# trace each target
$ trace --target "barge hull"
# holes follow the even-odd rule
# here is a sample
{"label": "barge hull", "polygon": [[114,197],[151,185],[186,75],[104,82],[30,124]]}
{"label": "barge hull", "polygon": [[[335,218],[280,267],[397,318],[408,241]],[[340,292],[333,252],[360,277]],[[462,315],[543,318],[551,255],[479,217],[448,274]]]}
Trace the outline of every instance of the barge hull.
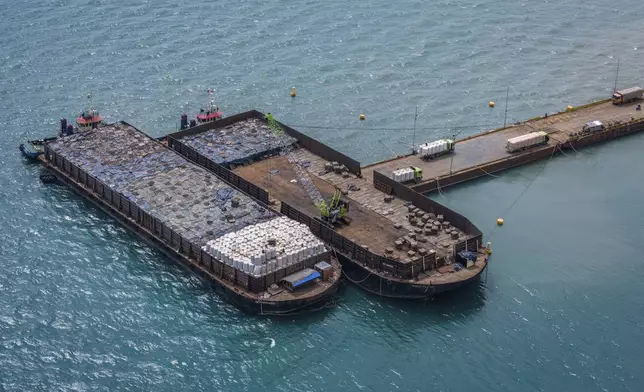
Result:
{"label": "barge hull", "polygon": [[394,278],[390,278],[383,276],[375,271],[370,270],[343,254],[338,253],[337,256],[342,265],[345,276],[349,281],[369,293],[384,297],[400,299],[422,299],[431,298],[436,296],[459,288],[469,284],[479,279],[487,267],[487,262],[480,268],[476,274],[467,279],[444,284],[422,284],[418,282],[401,281]]}
{"label": "barge hull", "polygon": [[158,249],[168,257],[182,266],[186,267],[211,284],[215,291],[221,294],[226,299],[244,311],[255,314],[268,315],[287,315],[302,312],[313,308],[320,307],[336,295],[339,285],[340,279],[336,279],[330,288],[316,296],[288,301],[275,301],[256,299],[256,300],[240,295],[239,290],[232,285],[220,279],[198,262],[187,257],[158,239],[148,230],[110,205],[96,194],[71,178],[54,165],[50,165],[47,161],[43,160],[46,168],[62,183],[66,185],[75,193],[92,203],[104,212],[116,220],[122,225],[140,237],[145,243]]}

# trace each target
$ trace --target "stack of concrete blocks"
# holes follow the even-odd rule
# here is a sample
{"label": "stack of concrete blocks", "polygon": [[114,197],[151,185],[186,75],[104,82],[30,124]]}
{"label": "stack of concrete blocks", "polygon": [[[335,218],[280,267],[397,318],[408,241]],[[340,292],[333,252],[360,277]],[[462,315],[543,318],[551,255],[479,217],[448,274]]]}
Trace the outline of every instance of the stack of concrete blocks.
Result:
{"label": "stack of concrete blocks", "polygon": [[307,226],[285,217],[278,217],[258,224],[252,225],[210,241],[202,249],[218,260],[239,270],[256,277],[262,276],[285,268],[326,252],[327,250],[324,244],[314,236]]}

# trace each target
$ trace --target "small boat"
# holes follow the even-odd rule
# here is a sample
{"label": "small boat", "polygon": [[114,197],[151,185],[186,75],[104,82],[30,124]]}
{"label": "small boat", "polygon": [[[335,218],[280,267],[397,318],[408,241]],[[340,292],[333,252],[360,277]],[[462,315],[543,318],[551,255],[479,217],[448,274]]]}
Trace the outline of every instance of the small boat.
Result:
{"label": "small boat", "polygon": [[[100,127],[105,125],[103,118],[97,110],[91,108],[91,94],[87,94],[90,101],[90,108],[82,113],[75,119],[76,123],[76,127],[67,123],[67,119],[63,118],[60,121],[60,127],[58,137],[73,135],[74,133]],[[55,141],[57,137],[50,137],[48,138],[27,141],[19,146],[19,149],[24,157],[30,160],[37,160],[39,156],[44,153],[44,145],[49,142]]]}
{"label": "small boat", "polygon": [[[215,121],[217,121],[223,118],[223,113],[215,103],[212,97],[205,107],[201,108],[199,113],[196,117],[196,119],[188,120],[188,115],[184,113],[181,115],[180,126],[180,130],[184,130],[189,128],[196,127],[197,125]],[[212,96],[214,93],[214,89],[208,89],[209,96]]]}
{"label": "small boat", "polygon": [[[219,107],[215,104],[212,98],[208,103],[205,108],[201,108],[200,112],[197,116],[197,122],[202,123],[209,122],[218,120],[222,118],[223,114],[219,109]],[[209,96],[213,95],[215,91],[212,89],[208,89]]]}

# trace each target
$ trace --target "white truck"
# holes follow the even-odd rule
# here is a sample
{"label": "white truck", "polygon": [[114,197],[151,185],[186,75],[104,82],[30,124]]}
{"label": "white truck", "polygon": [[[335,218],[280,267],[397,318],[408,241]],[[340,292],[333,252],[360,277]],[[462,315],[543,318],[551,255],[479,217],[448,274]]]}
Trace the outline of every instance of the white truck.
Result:
{"label": "white truck", "polygon": [[587,123],[583,125],[582,130],[583,133],[591,133],[598,132],[604,130],[604,126],[602,122],[597,120],[595,120]]}
{"label": "white truck", "polygon": [[433,158],[453,151],[455,147],[454,141],[450,139],[443,139],[432,142],[430,142],[419,145],[418,150],[421,158],[426,159],[433,159]]}
{"label": "white truck", "polygon": [[397,169],[398,170],[393,171],[392,175],[392,179],[398,182],[404,183],[412,180],[417,183],[422,180],[422,169],[417,167],[411,166],[410,167]]}
{"label": "white truck", "polygon": [[644,92],[644,89],[637,87],[630,88],[618,91],[615,91],[612,97],[612,103],[616,105],[620,105],[628,103],[637,99],[641,99]]}
{"label": "white truck", "polygon": [[511,153],[525,150],[525,149],[539,145],[547,144],[549,140],[549,136],[546,132],[542,131],[538,131],[508,139],[505,147],[507,151]]}

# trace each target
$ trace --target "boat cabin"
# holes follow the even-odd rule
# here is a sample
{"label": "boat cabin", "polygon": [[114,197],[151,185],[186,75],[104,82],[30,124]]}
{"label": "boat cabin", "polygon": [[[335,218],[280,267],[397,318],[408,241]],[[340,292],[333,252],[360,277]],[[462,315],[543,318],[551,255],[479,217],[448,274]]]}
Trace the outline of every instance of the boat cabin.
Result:
{"label": "boat cabin", "polygon": [[222,113],[212,99],[206,106],[206,108],[201,108],[200,112],[197,116],[198,123],[202,123],[214,121],[221,119]]}
{"label": "boat cabin", "polygon": [[76,120],[77,125],[80,130],[87,130],[97,128],[100,126],[104,125],[104,122],[98,111],[93,109],[89,109],[81,114]]}

